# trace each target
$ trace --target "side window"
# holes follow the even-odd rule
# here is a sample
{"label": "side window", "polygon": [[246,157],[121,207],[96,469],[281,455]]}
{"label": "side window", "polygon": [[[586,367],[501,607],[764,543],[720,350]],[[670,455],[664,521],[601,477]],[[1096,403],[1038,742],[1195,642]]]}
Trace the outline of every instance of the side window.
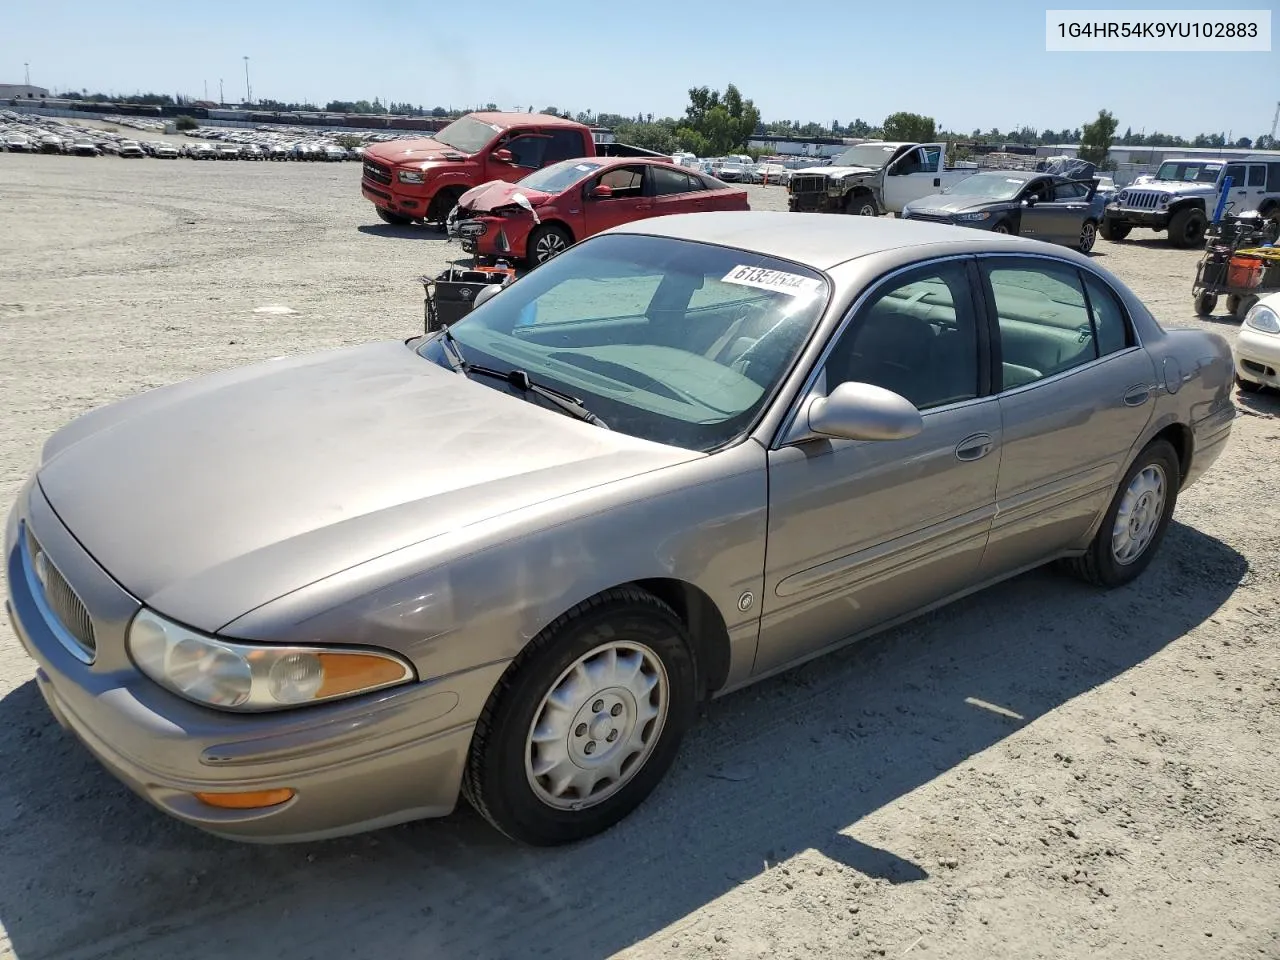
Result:
{"label": "side window", "polygon": [[1088,187],[1080,183],[1058,183],[1054,189],[1054,199],[1060,201],[1066,201],[1082,199],[1086,197],[1088,193]]}
{"label": "side window", "polygon": [[1262,164],[1251,164],[1248,169],[1248,186],[1253,187],[1263,187],[1266,182],[1266,166]]}
{"label": "side window", "polygon": [[543,165],[543,158],[549,141],[547,137],[541,135],[528,133],[520,135],[512,136],[504,145],[512,154],[515,165],[526,168],[537,169]]}
{"label": "side window", "polygon": [[1104,356],[1124,349],[1132,344],[1125,312],[1119,300],[1113,292],[1094,276],[1084,273],[1084,280],[1093,319],[1099,354]]}
{"label": "side window", "polygon": [[922,410],[974,398],[978,395],[978,342],[976,318],[965,264],[955,262],[923,267],[889,283],[861,308],[833,348],[825,367],[828,391],[845,380],[869,383],[897,392]]}
{"label": "side window", "polygon": [[1268,193],[1280,193],[1280,162],[1267,163],[1268,172],[1266,188]]}
{"label": "side window", "polygon": [[892,173],[899,175],[907,175],[917,173],[922,170],[922,157],[920,148],[913,148],[898,161],[894,167]]}
{"label": "side window", "polygon": [[938,172],[940,163],[942,150],[941,146],[929,146],[920,148],[923,156],[923,164],[921,168],[922,172]]}
{"label": "side window", "polygon": [[1096,359],[1097,353],[1089,311],[1079,275],[1070,268],[1038,262],[1017,265],[986,267],[986,273],[999,326],[1003,389],[1007,390],[1066,371]]}
{"label": "side window", "polygon": [[641,196],[643,188],[644,170],[643,166],[628,166],[614,168],[601,175],[597,182],[601,185],[609,186],[613,192],[613,199],[632,198]]}
{"label": "side window", "polygon": [[1245,186],[1246,176],[1246,168],[1244,164],[1228,164],[1225,170],[1224,178],[1231,178],[1233,188]]}
{"label": "side window", "polygon": [[562,130],[549,130],[549,137],[542,161],[543,166],[563,160],[585,156],[583,136],[579,131],[570,129]]}
{"label": "side window", "polygon": [[653,196],[661,196],[686,193],[690,190],[689,178],[683,173],[658,166],[649,166],[649,172],[651,179]]}

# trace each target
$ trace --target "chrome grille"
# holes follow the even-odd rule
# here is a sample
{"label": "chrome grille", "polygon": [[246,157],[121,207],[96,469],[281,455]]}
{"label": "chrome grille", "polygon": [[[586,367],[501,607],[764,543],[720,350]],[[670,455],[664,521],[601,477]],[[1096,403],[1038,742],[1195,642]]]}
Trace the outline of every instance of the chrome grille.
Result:
{"label": "chrome grille", "polygon": [[827,188],[827,177],[823,175],[809,175],[793,174],[789,184],[789,192],[794,193],[825,193]]}
{"label": "chrome grille", "polygon": [[26,531],[28,557],[38,585],[43,592],[45,603],[57,620],[57,626],[61,626],[91,659],[96,652],[96,639],[93,625],[86,607],[55,566],[49,559],[28,527]]}
{"label": "chrome grille", "polygon": [[950,224],[953,222],[951,216],[928,213],[920,213],[912,212],[903,219]]}
{"label": "chrome grille", "polygon": [[392,184],[392,178],[390,169],[380,164],[366,159],[363,164],[363,171],[365,177],[375,182],[387,185]]}
{"label": "chrome grille", "polygon": [[1160,194],[1154,191],[1128,190],[1125,195],[1122,206],[1134,209],[1151,210],[1157,208]]}

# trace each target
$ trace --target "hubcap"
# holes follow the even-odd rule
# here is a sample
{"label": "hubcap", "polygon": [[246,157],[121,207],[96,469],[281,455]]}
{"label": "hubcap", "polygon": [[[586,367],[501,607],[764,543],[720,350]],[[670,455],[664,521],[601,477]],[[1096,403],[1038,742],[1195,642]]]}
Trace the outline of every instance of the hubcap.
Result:
{"label": "hubcap", "polygon": [[655,653],[643,645],[616,640],[592,650],[568,668],[553,685],[536,712],[528,736],[525,754],[526,775],[534,793],[543,803],[559,809],[578,810],[603,802],[630,781],[648,758],[661,735],[668,708],[668,683],[665,669]]}
{"label": "hubcap", "polygon": [[999,234],[1008,234],[1009,231],[1007,226],[1003,224],[999,224],[993,228],[993,232]]}
{"label": "hubcap", "polygon": [[1115,561],[1123,566],[1133,562],[1143,554],[1151,542],[1161,519],[1166,496],[1166,479],[1163,467],[1151,463],[1134,476],[1124,494],[1113,526],[1112,551]]}
{"label": "hubcap", "polygon": [[1096,232],[1094,224],[1090,223],[1086,223],[1082,229],[1080,248],[1082,252],[1089,252],[1094,244]]}
{"label": "hubcap", "polygon": [[540,237],[536,245],[535,250],[538,261],[542,262],[563,251],[566,247],[565,240],[557,233],[548,233]]}

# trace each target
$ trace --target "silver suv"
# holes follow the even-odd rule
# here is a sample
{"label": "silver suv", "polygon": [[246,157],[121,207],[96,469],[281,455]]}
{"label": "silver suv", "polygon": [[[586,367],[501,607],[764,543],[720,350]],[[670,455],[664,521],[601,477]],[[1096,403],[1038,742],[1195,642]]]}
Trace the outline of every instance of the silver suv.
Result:
{"label": "silver suv", "polygon": [[1256,211],[1266,219],[1280,218],[1280,159],[1273,155],[1259,154],[1239,160],[1205,159],[1170,159],[1163,162],[1154,176],[1142,177],[1119,192],[1107,206],[1100,232],[1105,240],[1122,241],[1135,226],[1167,231],[1170,244],[1179,247],[1193,247],[1203,243],[1208,225],[1226,183],[1230,179],[1226,210],[1234,214]]}

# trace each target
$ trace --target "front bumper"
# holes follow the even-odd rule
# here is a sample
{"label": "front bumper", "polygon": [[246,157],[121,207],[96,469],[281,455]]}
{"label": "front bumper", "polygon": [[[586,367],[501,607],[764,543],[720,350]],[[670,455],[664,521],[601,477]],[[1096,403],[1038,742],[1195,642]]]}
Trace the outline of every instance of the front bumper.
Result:
{"label": "front bumper", "polygon": [[1108,205],[1103,212],[1106,220],[1129,225],[1159,230],[1167,229],[1169,218],[1168,210],[1157,210],[1126,208],[1116,205]]}
{"label": "front bumper", "polygon": [[1235,373],[1242,379],[1274,388],[1280,389],[1280,335],[1261,332],[1243,324],[1239,331],[1234,350]]}
{"label": "front bumper", "polygon": [[[21,644],[36,663],[38,686],[57,722],[76,735],[114,776],[165,813],[215,835],[251,842],[305,841],[349,834],[419,818],[447,815],[455,807],[475,719],[506,664],[489,665],[439,680],[414,684],[331,704],[258,715],[232,714],[201,707],[169,693],[136,670],[124,649],[123,635],[139,604],[101,569],[56,517],[36,485],[30,483],[13,510],[5,536],[10,596],[6,610]],[[22,533],[28,524],[53,564],[88,608],[97,634],[96,658],[90,664],[73,652],[42,599]],[[293,798],[274,807],[232,811],[207,805],[193,795],[200,792],[247,792],[279,788],[295,790]]]}
{"label": "front bumper", "polygon": [[806,191],[790,193],[788,197],[788,209],[792,212],[818,212],[829,213],[840,212],[843,208],[844,195],[832,196],[828,192]]}
{"label": "front bumper", "polygon": [[527,241],[533,226],[532,222],[520,219],[489,216],[474,216],[459,210],[457,217],[452,217],[447,225],[448,236],[457,239],[463,251],[476,257],[524,259],[527,253]]}

